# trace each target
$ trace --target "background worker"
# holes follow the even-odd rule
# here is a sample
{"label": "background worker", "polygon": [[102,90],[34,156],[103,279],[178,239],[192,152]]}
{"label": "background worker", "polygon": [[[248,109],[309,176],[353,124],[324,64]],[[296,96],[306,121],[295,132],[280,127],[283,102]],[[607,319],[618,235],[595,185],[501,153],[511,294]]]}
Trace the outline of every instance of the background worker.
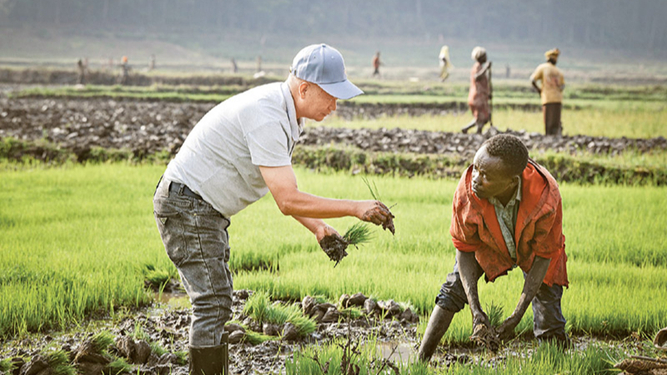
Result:
{"label": "background worker", "polygon": [[[473,339],[484,332],[497,332],[495,339],[505,340],[511,337],[531,301],[534,315],[534,335],[540,340],[554,340],[567,345],[568,339],[565,329],[566,321],[561,312],[562,287],[568,285],[564,239],[562,232],[562,203],[557,183],[546,169],[528,158],[528,151],[519,138],[505,133],[488,139],[476,153],[473,164],[464,172],[454,195],[450,232],[456,251],[456,261],[452,272],[448,276],[439,293],[419,350],[419,359],[429,361],[456,313],[469,304],[473,317]],[[478,280],[482,275],[491,282],[515,268],[520,267],[526,280],[516,309],[495,331],[490,330],[488,317],[481,307],[477,287]]]}
{"label": "background worker", "polygon": [[129,65],[127,56],[123,56],[121,60],[120,69],[121,67],[121,74],[118,79],[118,83],[122,85],[126,85],[128,83],[130,66]]}
{"label": "background worker", "polygon": [[439,56],[440,76],[442,83],[448,78],[449,74],[449,70],[453,68],[449,55],[449,49],[446,45],[441,48]]}
{"label": "background worker", "polygon": [[372,60],[372,66],[374,70],[372,75],[373,77],[377,76],[381,76],[380,71],[380,67],[382,64],[380,58],[380,51],[377,51],[374,56]]}
{"label": "background worker", "polygon": [[[543,111],[543,115],[546,135],[562,135],[562,129],[561,116],[563,92],[565,86],[564,77],[556,65],[560,52],[558,48],[555,48],[546,52],[545,55],[547,62],[540,64],[532,74],[530,78],[533,86],[541,96],[541,100]],[[537,81],[541,81],[541,87],[537,85]]]}
{"label": "background worker", "polygon": [[336,49],[324,44],[305,47],[295,56],[287,81],[262,85],[228,99],[214,107],[198,122],[186,139],[177,155],[169,164],[156,189],[154,200],[154,216],[167,253],[178,270],[193,307],[192,320],[189,337],[190,373],[213,375],[222,373],[227,364],[227,357],[222,364],[214,361],[226,353],[224,325],[231,318],[233,280],[228,264],[230,256],[228,232],[231,217],[270,191],[281,212],[294,218],[314,234],[319,243],[323,238],[345,240],[321,219],[351,216],[379,225],[389,222],[393,216],[387,207],[377,200],[359,201],[323,198],[299,191],[291,162],[292,153],[303,129],[304,118],[320,121],[335,109],[337,100],[351,98],[364,92],[347,80],[343,57]]}
{"label": "background worker", "polygon": [[473,50],[471,55],[472,59],[476,61],[471,70],[471,74],[468,104],[474,118],[470,123],[461,129],[463,133],[467,133],[472,127],[477,126],[477,133],[481,134],[484,126],[490,119],[490,109],[491,89],[489,76],[492,63],[487,60],[486,50],[482,47],[477,46]]}

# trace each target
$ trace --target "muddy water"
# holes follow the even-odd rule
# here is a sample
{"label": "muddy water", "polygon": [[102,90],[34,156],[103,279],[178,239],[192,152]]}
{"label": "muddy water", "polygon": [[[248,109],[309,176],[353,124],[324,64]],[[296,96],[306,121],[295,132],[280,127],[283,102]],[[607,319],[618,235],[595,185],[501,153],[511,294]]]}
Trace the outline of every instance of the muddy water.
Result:
{"label": "muddy water", "polygon": [[406,364],[417,361],[417,350],[414,342],[394,341],[389,341],[387,342],[382,342],[377,344],[378,351],[382,358],[398,363]]}

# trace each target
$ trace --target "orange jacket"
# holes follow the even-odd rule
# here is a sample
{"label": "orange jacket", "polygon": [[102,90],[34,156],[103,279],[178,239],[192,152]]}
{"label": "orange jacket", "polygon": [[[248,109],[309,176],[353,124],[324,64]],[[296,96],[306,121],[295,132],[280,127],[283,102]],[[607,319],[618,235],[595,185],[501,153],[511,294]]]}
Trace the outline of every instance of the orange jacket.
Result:
{"label": "orange jacket", "polygon": [[[515,238],[517,258],[516,263],[523,271],[528,272],[536,255],[551,260],[544,282],[550,286],[554,284],[568,286],[564,237],[562,233],[562,203],[557,183],[547,170],[530,159],[528,164],[522,174],[522,190],[515,231]],[[454,194],[452,219],[450,231],[455,248],[463,252],[475,252],[475,257],[484,271],[487,281],[492,281],[508,272],[515,263],[510,256],[497,219],[494,206],[485,199],[478,198],[471,190],[472,165],[464,173]]]}

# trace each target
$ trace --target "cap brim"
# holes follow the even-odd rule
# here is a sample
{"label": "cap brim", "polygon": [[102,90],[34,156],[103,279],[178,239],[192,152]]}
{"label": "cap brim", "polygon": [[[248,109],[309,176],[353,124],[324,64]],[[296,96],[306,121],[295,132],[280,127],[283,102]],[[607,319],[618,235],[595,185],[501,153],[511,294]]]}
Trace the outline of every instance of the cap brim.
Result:
{"label": "cap brim", "polygon": [[324,91],[338,99],[344,99],[342,100],[350,99],[363,93],[364,92],[348,80],[344,81],[335,83],[327,84],[318,84]]}

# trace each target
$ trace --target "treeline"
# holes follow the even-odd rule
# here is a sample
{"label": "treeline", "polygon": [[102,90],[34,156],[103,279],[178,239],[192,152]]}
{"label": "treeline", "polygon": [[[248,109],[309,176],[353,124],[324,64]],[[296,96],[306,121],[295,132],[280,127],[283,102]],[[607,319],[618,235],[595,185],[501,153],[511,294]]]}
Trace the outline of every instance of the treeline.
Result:
{"label": "treeline", "polygon": [[464,0],[365,0],[318,1],[314,0],[0,0],[0,27],[38,27],[72,29],[88,32],[96,30],[158,33],[220,33],[233,32],[246,34],[287,36],[304,34],[321,35],[359,36],[377,38],[398,36],[436,38],[441,35],[447,38],[471,38],[503,42],[537,42],[547,44],[565,43],[573,45],[622,49],[642,48],[656,50],[667,48],[667,1],[661,0],[482,0],[475,2]]}

